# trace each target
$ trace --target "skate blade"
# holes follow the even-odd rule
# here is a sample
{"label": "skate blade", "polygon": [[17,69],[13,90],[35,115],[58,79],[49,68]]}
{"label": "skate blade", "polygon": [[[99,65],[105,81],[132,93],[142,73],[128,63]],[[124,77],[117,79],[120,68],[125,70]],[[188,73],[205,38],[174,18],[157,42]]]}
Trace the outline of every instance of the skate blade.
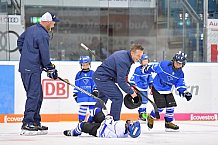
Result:
{"label": "skate blade", "polygon": [[148,120],[144,121],[148,129],[148,131],[150,131],[154,128],[152,127],[151,129],[148,125]]}
{"label": "skate blade", "polygon": [[33,136],[37,135],[37,132],[39,131],[33,131],[25,130],[21,130],[21,131],[20,135],[25,136]]}
{"label": "skate blade", "polygon": [[147,124],[147,120],[139,120],[141,119],[137,120],[142,124]]}
{"label": "skate blade", "polygon": [[48,130],[38,130],[37,133],[37,135],[44,135],[48,134]]}
{"label": "skate blade", "polygon": [[165,128],[165,132],[179,132],[179,129],[174,130],[176,129]]}

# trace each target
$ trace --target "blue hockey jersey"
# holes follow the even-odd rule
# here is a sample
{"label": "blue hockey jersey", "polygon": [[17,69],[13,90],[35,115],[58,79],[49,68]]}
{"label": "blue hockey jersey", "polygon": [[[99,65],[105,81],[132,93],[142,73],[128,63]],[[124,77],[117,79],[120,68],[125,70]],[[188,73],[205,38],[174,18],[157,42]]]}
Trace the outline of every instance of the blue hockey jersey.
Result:
{"label": "blue hockey jersey", "polygon": [[119,120],[119,121],[108,120],[104,120],[101,124],[97,131],[96,137],[97,135],[97,137],[106,138],[127,138],[129,134],[130,133],[126,132],[126,128],[125,126],[126,122],[124,121]]}
{"label": "blue hockey jersey", "polygon": [[[96,90],[96,86],[95,83],[92,78],[92,76],[94,72],[95,71],[92,70],[88,71],[79,71],[76,76],[75,81],[75,85],[85,90],[90,93],[92,93],[95,88]],[[75,88],[73,92],[77,94],[76,102],[80,104],[78,105],[95,105],[96,101],[95,99],[90,96],[87,96],[89,95],[83,93]]]}
{"label": "blue hockey jersey", "polygon": [[165,60],[157,64],[152,65],[152,66],[151,70],[156,73],[156,75],[153,81],[153,85],[156,90],[161,94],[167,94],[172,93],[172,88],[174,85],[177,90],[181,88],[181,90],[185,91],[187,88],[185,85],[184,78],[184,74],[182,70],[183,69],[177,69],[179,70],[173,69],[173,64],[171,61]]}
{"label": "blue hockey jersey", "polygon": [[139,66],[136,68],[134,73],[130,79],[130,83],[136,84],[136,87],[139,89],[137,90],[144,91],[148,91],[149,87],[153,82],[153,79],[151,73],[147,71],[143,72],[142,71],[143,66],[141,66],[143,65]]}

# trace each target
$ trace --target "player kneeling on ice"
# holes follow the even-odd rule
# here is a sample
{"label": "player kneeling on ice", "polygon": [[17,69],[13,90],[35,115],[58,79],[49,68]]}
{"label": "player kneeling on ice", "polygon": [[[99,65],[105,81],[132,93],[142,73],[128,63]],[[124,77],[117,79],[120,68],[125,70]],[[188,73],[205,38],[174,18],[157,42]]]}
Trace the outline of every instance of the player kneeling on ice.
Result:
{"label": "player kneeling on ice", "polygon": [[[172,61],[165,60],[160,62],[159,64],[156,64],[151,67],[151,71],[155,72],[156,76],[154,77],[152,91],[153,97],[156,104],[158,108],[158,111],[161,112],[165,109],[166,109],[165,120],[165,125],[166,131],[172,131],[179,130],[179,126],[178,126],[171,122],[174,120],[174,109],[177,105],[172,92],[172,88],[174,85],[176,89],[179,93],[179,96],[186,98],[187,101],[191,101],[192,95],[190,92],[187,92],[187,88],[185,85],[184,78],[184,74],[182,69],[185,65],[187,60],[187,56],[186,54],[179,51],[179,52],[175,54],[172,60]],[[148,121],[147,125],[151,130],[153,128],[154,120],[156,117],[154,111],[152,111],[148,117]]]}
{"label": "player kneeling on ice", "polygon": [[64,135],[69,136],[78,136],[82,134],[82,132],[87,133],[90,135],[97,137],[108,138],[125,138],[129,136],[133,138],[134,138],[138,137],[141,133],[141,129],[140,122],[138,121],[134,122],[130,120],[123,121],[119,120],[120,121],[114,121],[113,117],[109,115],[107,115],[105,116],[101,109],[102,108],[95,108],[88,118],[89,122],[80,122],[75,129],[67,130],[63,131]]}

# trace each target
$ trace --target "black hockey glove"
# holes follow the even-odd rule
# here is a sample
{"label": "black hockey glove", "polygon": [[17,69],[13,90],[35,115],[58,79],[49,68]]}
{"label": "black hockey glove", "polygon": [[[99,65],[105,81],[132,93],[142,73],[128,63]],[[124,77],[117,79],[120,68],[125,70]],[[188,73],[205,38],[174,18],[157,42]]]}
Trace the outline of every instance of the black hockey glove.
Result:
{"label": "black hockey glove", "polygon": [[58,74],[56,68],[55,70],[55,65],[51,63],[46,67],[47,72],[47,76],[52,79],[54,79],[54,80],[58,78]]}
{"label": "black hockey glove", "polygon": [[182,94],[186,99],[188,101],[190,101],[192,98],[192,94],[189,92],[185,92]]}
{"label": "black hockey glove", "polygon": [[75,93],[74,92],[73,96],[76,102],[77,102],[77,95],[79,94]]}
{"label": "black hockey glove", "polygon": [[75,99],[77,97],[77,93],[74,93],[73,96]]}
{"label": "black hockey glove", "polygon": [[96,89],[94,89],[92,93],[92,95],[96,96],[97,98],[98,96],[98,90]]}

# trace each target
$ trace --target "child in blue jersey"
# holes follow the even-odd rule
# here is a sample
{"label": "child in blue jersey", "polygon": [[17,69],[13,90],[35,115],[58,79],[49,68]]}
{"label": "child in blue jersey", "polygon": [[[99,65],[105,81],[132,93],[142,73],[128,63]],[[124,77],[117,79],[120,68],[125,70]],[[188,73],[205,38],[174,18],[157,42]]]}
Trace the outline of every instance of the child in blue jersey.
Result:
{"label": "child in blue jersey", "polygon": [[[130,83],[135,84],[138,90],[146,96],[148,96],[148,91],[151,86],[152,86],[153,80],[151,73],[148,70],[150,66],[149,64],[148,66],[149,60],[148,56],[147,54],[143,54],[140,61],[141,65],[136,68],[134,73],[130,80]],[[140,106],[138,111],[139,115],[139,119],[146,121],[147,117],[148,116],[146,112],[146,108],[148,101],[145,97],[142,96],[142,102],[141,106]],[[144,73],[143,71],[144,69]]]}
{"label": "child in blue jersey", "polygon": [[141,135],[141,126],[139,121],[134,122],[130,120],[122,121],[121,120],[115,121],[111,115],[107,115],[105,116],[101,108],[95,108],[91,113],[87,122],[82,122],[78,123],[77,127],[75,129],[67,130],[66,130],[62,133],[66,136],[79,136],[83,133],[88,133],[88,134],[96,137],[105,138],[125,138],[129,137],[136,138]]}
{"label": "child in blue jersey", "polygon": [[[172,60],[172,61],[165,60],[160,62],[159,64],[156,64],[152,66],[151,70],[156,73],[156,76],[154,77],[152,91],[153,97],[156,104],[158,108],[158,111],[161,112],[165,109],[166,109],[165,120],[165,125],[166,131],[172,131],[179,130],[179,126],[175,125],[175,124],[171,122],[174,120],[174,107],[178,106],[177,105],[176,102],[172,93],[172,87],[175,86],[175,88],[179,93],[179,95],[184,97],[188,100],[187,101],[191,100],[192,96],[192,94],[186,91],[187,87],[185,85],[184,78],[184,74],[182,69],[186,63],[187,59],[187,55],[186,54],[179,51],[180,52],[176,53]],[[148,122],[147,124],[150,129],[154,128],[153,127],[154,121],[155,117],[156,119],[155,114],[153,110],[148,117]]]}
{"label": "child in blue jersey", "polygon": [[[75,85],[90,93],[91,93],[96,96],[98,95],[98,94],[95,83],[92,78],[92,76],[94,72],[93,70],[90,70],[91,60],[89,56],[81,56],[79,61],[82,70],[77,73],[75,80]],[[77,102],[80,106],[78,114],[78,118],[79,122],[81,122],[85,120],[87,111],[88,110],[91,112],[94,108],[95,103],[96,105],[96,100],[88,95],[83,93],[75,88],[74,91],[74,95],[73,95],[76,99]]]}

